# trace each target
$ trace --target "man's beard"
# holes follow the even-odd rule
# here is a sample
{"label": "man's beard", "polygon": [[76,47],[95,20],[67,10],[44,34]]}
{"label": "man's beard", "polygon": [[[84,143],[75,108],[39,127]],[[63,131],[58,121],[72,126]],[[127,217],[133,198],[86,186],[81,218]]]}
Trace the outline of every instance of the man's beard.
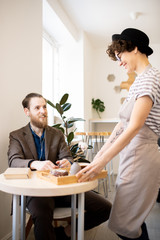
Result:
{"label": "man's beard", "polygon": [[32,116],[30,120],[32,124],[32,125],[38,128],[44,128],[48,125],[48,121],[47,117],[46,120],[42,122],[33,117]]}

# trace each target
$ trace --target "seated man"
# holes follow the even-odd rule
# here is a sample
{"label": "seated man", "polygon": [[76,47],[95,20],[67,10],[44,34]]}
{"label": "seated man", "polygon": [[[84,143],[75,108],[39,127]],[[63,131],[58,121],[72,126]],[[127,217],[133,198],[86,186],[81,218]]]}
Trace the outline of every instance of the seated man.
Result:
{"label": "seated man", "polygon": [[[63,133],[57,129],[47,125],[47,112],[46,101],[40,94],[34,93],[29,93],[22,102],[25,114],[31,119],[28,125],[10,133],[10,140],[8,153],[9,163],[9,167],[29,167],[33,170],[51,170],[57,167],[57,163],[61,167],[67,167],[71,166],[72,160],[71,154],[65,141]],[[67,207],[71,206],[71,196],[51,197],[31,197],[27,196],[27,207],[31,214],[34,225],[34,229],[35,239],[39,240],[70,239],[70,234],[69,227],[64,228],[60,227],[60,231],[53,228],[52,224],[53,214],[55,207]],[[111,207],[111,203],[91,190],[85,194],[85,231],[99,225],[109,218]]]}

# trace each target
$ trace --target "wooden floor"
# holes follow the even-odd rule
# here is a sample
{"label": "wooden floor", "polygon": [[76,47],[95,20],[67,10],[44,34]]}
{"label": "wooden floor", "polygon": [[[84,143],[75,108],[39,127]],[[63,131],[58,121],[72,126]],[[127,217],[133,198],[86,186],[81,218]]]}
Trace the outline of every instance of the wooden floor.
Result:
{"label": "wooden floor", "polygon": [[[148,217],[147,216],[146,222],[148,229],[150,240],[160,240],[160,203],[156,203]],[[108,222],[106,222],[91,230],[85,232],[85,240],[120,240],[117,236],[117,235],[110,231],[107,226],[108,224]],[[109,192],[108,193],[108,197],[107,197],[112,203],[115,193],[114,186],[111,186],[111,188]],[[34,240],[33,227],[27,239],[28,240]],[[100,190],[101,194],[103,194],[103,188],[101,185]]]}

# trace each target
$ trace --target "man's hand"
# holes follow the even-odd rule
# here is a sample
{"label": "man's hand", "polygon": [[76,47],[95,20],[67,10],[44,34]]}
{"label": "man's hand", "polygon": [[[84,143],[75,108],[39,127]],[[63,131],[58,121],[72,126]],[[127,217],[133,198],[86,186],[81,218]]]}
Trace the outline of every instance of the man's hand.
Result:
{"label": "man's hand", "polygon": [[57,168],[59,167],[54,164],[49,160],[44,160],[46,161],[33,161],[30,165],[30,167],[32,170],[35,169],[40,171],[45,170],[52,170],[56,168]]}
{"label": "man's hand", "polygon": [[67,159],[64,159],[56,161],[56,163],[60,169],[61,168],[70,167],[71,165],[71,164]]}

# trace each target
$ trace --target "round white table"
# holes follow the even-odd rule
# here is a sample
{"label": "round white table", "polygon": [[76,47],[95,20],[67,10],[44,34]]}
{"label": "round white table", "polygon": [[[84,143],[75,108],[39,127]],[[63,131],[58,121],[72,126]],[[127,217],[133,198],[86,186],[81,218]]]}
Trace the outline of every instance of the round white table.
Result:
{"label": "round white table", "polygon": [[72,212],[71,221],[71,239],[74,240],[76,239],[76,194],[78,194],[78,240],[84,240],[84,193],[93,189],[98,185],[98,180],[91,181],[87,182],[70,184],[61,185],[57,185],[53,183],[40,179],[36,177],[36,172],[32,172],[31,178],[27,179],[6,179],[2,173],[0,176],[0,190],[9,194],[13,194],[13,208],[12,231],[12,239],[15,240],[19,239],[19,195],[21,198],[21,240],[25,239],[25,214],[26,200],[26,196],[57,196],[72,195],[71,200],[71,214]]}

